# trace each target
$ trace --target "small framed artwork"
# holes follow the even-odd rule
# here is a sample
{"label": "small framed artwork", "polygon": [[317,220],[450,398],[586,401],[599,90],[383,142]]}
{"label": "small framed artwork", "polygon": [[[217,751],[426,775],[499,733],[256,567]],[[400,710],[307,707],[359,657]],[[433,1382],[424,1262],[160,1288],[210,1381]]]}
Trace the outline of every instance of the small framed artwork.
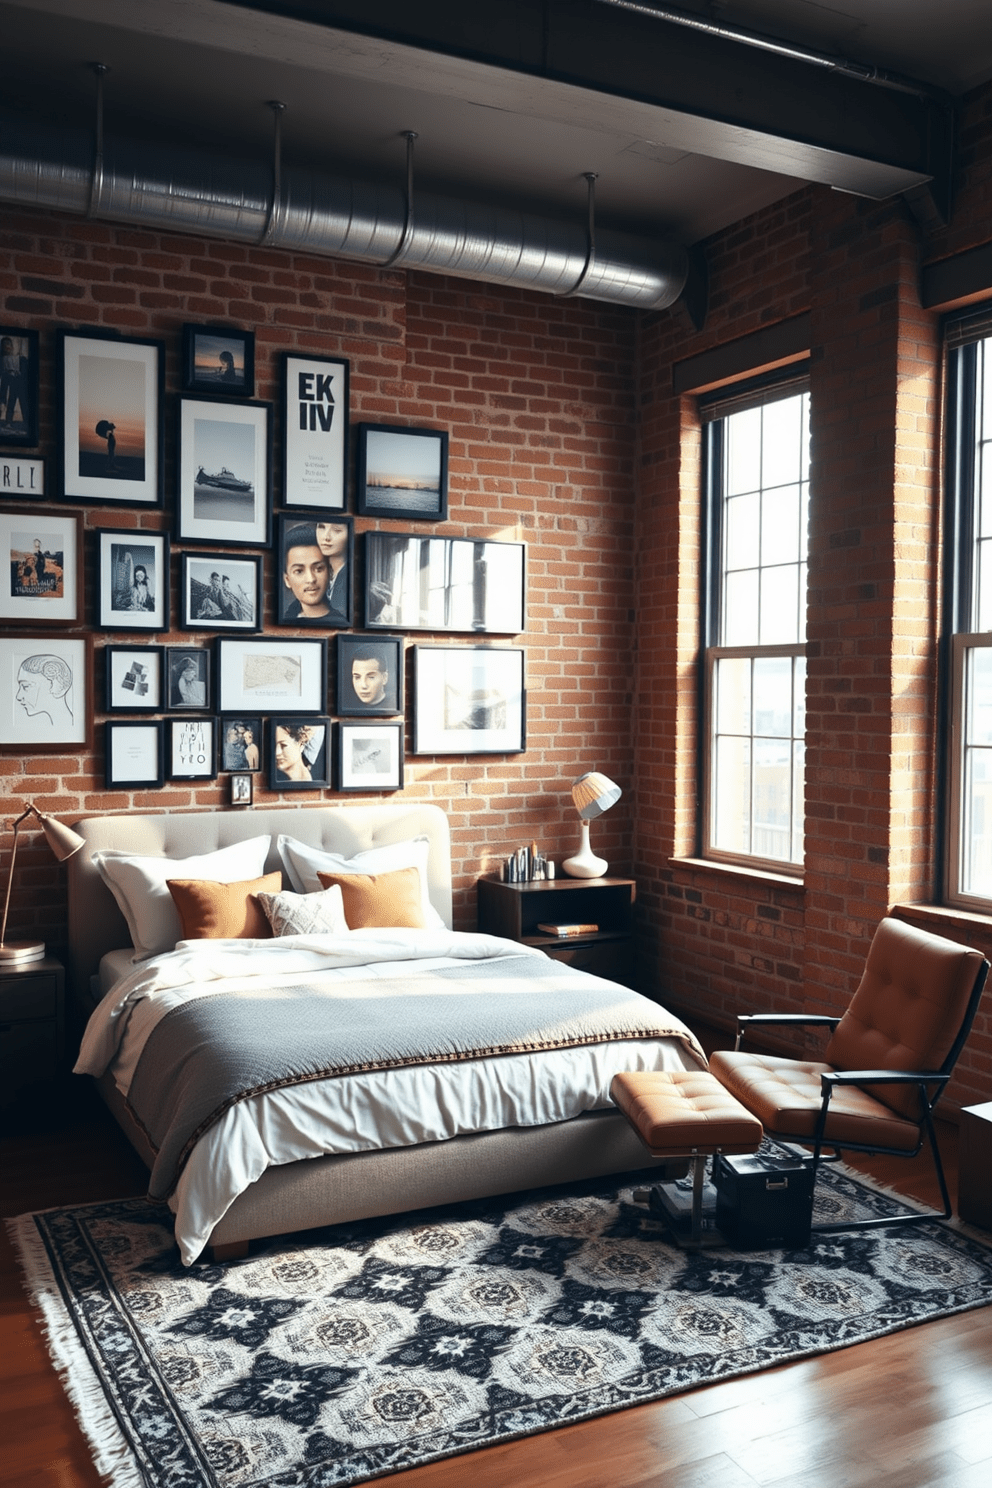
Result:
{"label": "small framed artwork", "polygon": [[75,746],[88,746],[91,741],[92,708],[89,690],[89,641],[79,637],[15,635],[8,633],[0,635],[0,747],[51,753]]}
{"label": "small framed artwork", "polygon": [[229,802],[232,807],[253,805],[253,775],[248,773],[235,773],[230,776],[229,797]]}
{"label": "small framed artwork", "polygon": [[362,717],[402,713],[404,704],[404,650],[403,637],[380,634],[364,635],[351,633],[338,635],[336,639],[336,711],[338,715]]}
{"label": "small framed artwork", "polygon": [[414,754],[451,754],[516,753],[525,750],[525,721],[524,652],[523,648],[416,646],[415,651],[414,694]]}
{"label": "small framed artwork", "polygon": [[371,530],[365,534],[365,623],[368,628],[518,634],[524,630],[524,544],[474,539],[447,538]]}
{"label": "small framed artwork", "polygon": [[169,778],[174,779],[215,779],[217,772],[216,719],[210,718],[169,719],[167,723],[169,738]]}
{"label": "small framed artwork", "polygon": [[164,724],[160,721],[144,721],[134,722],[108,721],[105,725],[105,780],[108,788],[161,788],[164,784]]}
{"label": "small framed artwork", "polygon": [[185,391],[218,395],[251,398],[254,394],[254,333],[229,327],[191,324],[184,324],[182,339],[182,386]]}
{"label": "small framed artwork", "polygon": [[337,628],[352,625],[353,522],[349,517],[317,513],[279,516],[276,575],[276,617],[279,624],[301,627]]}
{"label": "small framed artwork", "polygon": [[220,766],[223,771],[244,772],[257,772],[260,768],[260,756],[262,741],[262,717],[254,715],[239,715],[232,717],[226,716],[221,719],[220,732]]}
{"label": "small framed artwork", "polygon": [[93,332],[58,332],[60,408],[61,488],[64,498],[95,504],[162,505],[162,459],[161,412],[164,372],[164,345],[158,341],[125,338]]}
{"label": "small framed artwork", "polygon": [[170,710],[203,710],[210,708],[211,690],[211,654],[208,650],[189,647],[166,647],[166,682],[167,686],[166,707]]}
{"label": "small framed artwork", "polygon": [[0,619],[31,624],[71,625],[81,619],[82,518],[73,515],[53,513],[38,508],[28,511],[0,510],[0,552],[3,556],[3,575],[0,579]]}
{"label": "small framed artwork", "polygon": [[255,402],[236,403],[204,398],[181,398],[179,414],[179,488],[177,506],[177,532],[180,539],[199,543],[240,546],[268,546],[270,535],[270,443],[271,405]]}
{"label": "small framed artwork", "polygon": [[287,354],[283,356],[284,465],[283,474],[283,506],[343,511],[346,506],[346,481],[348,450],[349,390],[349,361]]}
{"label": "small framed artwork", "polygon": [[298,717],[286,715],[273,717],[269,724],[269,785],[273,790],[299,790],[329,786],[330,722],[328,718]]}
{"label": "small framed artwork", "polygon": [[44,497],[47,493],[45,482],[45,462],[44,457],[5,455],[0,458],[0,496],[18,498]]}
{"label": "small framed artwork", "polygon": [[384,425],[363,423],[358,425],[358,438],[356,471],[357,509],[360,515],[441,521],[447,518],[448,435],[446,431],[398,428]]}
{"label": "small framed artwork", "polygon": [[244,641],[220,636],[216,652],[219,681],[219,712],[237,715],[290,710],[295,713],[320,713],[324,712],[327,693],[327,655],[325,639],[306,639],[287,635],[280,639],[262,638]]}
{"label": "small framed artwork", "polygon": [[119,646],[109,645],[103,648],[105,672],[105,708],[109,712],[163,711],[164,648],[160,646]]}
{"label": "small framed artwork", "polygon": [[132,529],[97,529],[97,625],[102,630],[135,631],[140,630],[161,631],[169,628],[170,596],[170,542],[168,534]]}
{"label": "small framed artwork", "polygon": [[17,449],[38,447],[39,344],[38,331],[15,327],[0,326],[0,447]]}
{"label": "small framed artwork", "polygon": [[375,723],[343,722],[338,724],[337,775],[337,789],[342,792],[400,790],[403,785],[404,739],[404,723]]}
{"label": "small framed artwork", "polygon": [[262,559],[260,555],[237,555],[225,553],[207,556],[183,552],[181,566],[180,605],[180,627],[185,630],[207,629],[213,631],[231,630],[256,631],[261,628],[262,610]]}

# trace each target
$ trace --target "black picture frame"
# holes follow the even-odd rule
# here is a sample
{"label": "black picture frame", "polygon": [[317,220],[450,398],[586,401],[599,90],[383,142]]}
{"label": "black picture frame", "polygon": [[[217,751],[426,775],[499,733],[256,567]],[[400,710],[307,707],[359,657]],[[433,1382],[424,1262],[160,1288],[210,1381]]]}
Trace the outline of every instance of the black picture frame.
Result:
{"label": "black picture frame", "polygon": [[409,428],[361,422],[357,427],[356,484],[358,514],[376,517],[439,522],[446,520],[448,507],[448,431],[425,428]]}
{"label": "black picture frame", "polygon": [[[279,515],[277,525],[276,562],[274,567],[275,601],[275,620],[278,625],[309,629],[340,629],[353,625],[354,524],[352,518],[341,513],[324,510],[316,512],[296,512]],[[320,600],[316,577],[323,563],[328,587]],[[324,614],[306,613],[322,607],[326,607]]]}
{"label": "black picture frame", "polygon": [[98,528],[95,535],[97,588],[96,609],[96,628],[106,632],[167,631],[170,627],[170,563],[171,547],[168,533],[135,528]]}
{"label": "black picture frame", "polygon": [[[38,448],[38,419],[40,372],[40,339],[38,331],[22,327],[0,325],[0,448],[17,450]],[[16,490],[16,495],[38,494],[32,491]]]}
{"label": "black picture frame", "polygon": [[255,332],[228,326],[187,323],[182,326],[182,387],[184,391],[234,398],[253,398],[255,389]]}
{"label": "black picture frame", "polygon": [[400,635],[377,633],[367,635],[351,632],[336,636],[336,714],[341,717],[367,717],[396,715],[404,712],[405,685],[404,668],[404,638]]}
{"label": "black picture frame", "polygon": [[162,788],[165,781],[164,756],[164,723],[160,720],[121,721],[109,720],[104,724],[105,746],[105,783],[108,789]]}
{"label": "black picture frame", "polygon": [[[218,764],[220,770],[238,773],[255,773],[261,769],[263,745],[263,720],[261,715],[221,715],[218,739]],[[240,734],[240,738],[233,740],[229,739],[232,728]],[[245,740],[249,732],[251,738]],[[245,752],[250,745],[250,752]]]}
{"label": "black picture frame", "polygon": [[339,722],[336,726],[336,789],[341,793],[356,792],[398,791],[404,787],[404,722],[364,722],[355,720]]}
{"label": "black picture frame", "polygon": [[239,547],[269,547],[271,530],[271,403],[200,396],[186,396],[179,398],[176,523],[178,540],[210,546]]}
{"label": "black picture frame", "polygon": [[233,807],[251,806],[253,802],[254,790],[254,776],[250,773],[231,773],[229,780],[229,804]]}
{"label": "black picture frame", "polygon": [[173,780],[214,780],[217,775],[217,719],[211,716],[167,719],[167,733],[169,748],[169,778]]}
{"label": "black picture frame", "polygon": [[260,554],[217,552],[207,554],[183,552],[181,563],[179,628],[190,631],[205,630],[216,632],[257,632],[262,629],[263,607],[263,562]]}
{"label": "black picture frame", "polygon": [[163,506],[163,452],[162,419],[165,349],[161,340],[128,337],[94,329],[72,331],[60,328],[56,333],[60,491],[62,499],[98,506],[113,504],[158,508]]}
{"label": "black picture frame", "polygon": [[163,712],[164,677],[164,646],[108,645],[103,648],[104,686],[104,706],[107,713]]}
{"label": "black picture frame", "polygon": [[201,712],[210,711],[212,695],[212,652],[206,648],[191,646],[166,646],[165,695],[164,703],[166,711]]}
{"label": "black picture frame", "polygon": [[364,622],[367,629],[518,635],[525,630],[525,545],[480,538],[452,538],[420,533],[373,531],[365,532],[365,573]]}
{"label": "black picture frame", "polygon": [[474,646],[454,647],[419,645],[414,648],[414,718],[413,751],[414,755],[523,753],[526,747],[525,649],[518,647]]}
{"label": "black picture frame", "polygon": [[282,353],[283,463],[283,507],[346,511],[349,432],[350,365],[349,360],[301,355],[295,352]]}
{"label": "black picture frame", "polygon": [[[269,721],[267,759],[268,763],[268,782],[271,789],[283,791],[329,788],[332,737],[330,717],[286,714],[271,717]],[[306,778],[297,778],[289,772],[298,768],[308,771]],[[289,762],[284,751],[288,744],[290,752]]]}

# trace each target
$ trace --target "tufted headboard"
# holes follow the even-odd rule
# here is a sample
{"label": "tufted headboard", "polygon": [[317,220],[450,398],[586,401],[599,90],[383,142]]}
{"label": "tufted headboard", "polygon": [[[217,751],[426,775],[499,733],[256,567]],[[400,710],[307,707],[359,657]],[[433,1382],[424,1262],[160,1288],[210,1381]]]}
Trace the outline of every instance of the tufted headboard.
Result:
{"label": "tufted headboard", "polygon": [[68,925],[70,978],[75,994],[84,996],[104,954],[131,944],[128,928],[115,900],[90,858],[94,852],[110,849],[142,855],[186,858],[271,832],[273,839],[265,871],[281,868],[274,843],[278,834],[293,836],[307,845],[347,855],[425,835],[429,841],[428,875],[430,900],[450,928],[453,919],[448,818],[437,805],[388,804],[371,806],[315,806],[264,810],[176,811],[145,815],[128,813],[84,818],[70,823],[86,841],[86,846],[68,860]]}

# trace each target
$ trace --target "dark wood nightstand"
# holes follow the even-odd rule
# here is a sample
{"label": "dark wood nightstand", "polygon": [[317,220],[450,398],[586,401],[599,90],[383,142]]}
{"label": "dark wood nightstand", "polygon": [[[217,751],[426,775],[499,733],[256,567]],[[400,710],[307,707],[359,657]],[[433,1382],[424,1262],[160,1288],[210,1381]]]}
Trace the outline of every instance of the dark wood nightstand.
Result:
{"label": "dark wood nightstand", "polygon": [[[478,879],[478,930],[539,947],[555,959],[592,973],[632,986],[634,969],[633,908],[637,888],[634,880],[611,878],[584,880],[567,878],[508,884],[487,877]],[[599,930],[574,937],[557,938],[538,930],[538,923],[595,923]]]}
{"label": "dark wood nightstand", "polygon": [[65,997],[65,975],[62,963],[55,957],[47,955],[34,961],[0,964],[0,1105],[7,1104],[30,1087],[54,1084],[63,1073]]}

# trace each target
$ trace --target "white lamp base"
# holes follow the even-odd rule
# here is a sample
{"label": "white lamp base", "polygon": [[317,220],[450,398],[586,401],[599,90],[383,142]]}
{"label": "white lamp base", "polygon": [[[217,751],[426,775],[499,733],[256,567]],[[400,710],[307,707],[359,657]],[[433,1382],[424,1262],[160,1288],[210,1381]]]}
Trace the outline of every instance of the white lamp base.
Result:
{"label": "white lamp base", "polygon": [[608,863],[594,854],[591,850],[589,836],[589,821],[580,820],[581,835],[579,850],[574,856],[564,861],[562,865],[564,871],[568,876],[583,879],[592,879],[604,876],[608,869]]}
{"label": "white lamp base", "polygon": [[7,962],[23,962],[44,958],[46,947],[44,942],[15,941],[0,943],[0,964]]}

